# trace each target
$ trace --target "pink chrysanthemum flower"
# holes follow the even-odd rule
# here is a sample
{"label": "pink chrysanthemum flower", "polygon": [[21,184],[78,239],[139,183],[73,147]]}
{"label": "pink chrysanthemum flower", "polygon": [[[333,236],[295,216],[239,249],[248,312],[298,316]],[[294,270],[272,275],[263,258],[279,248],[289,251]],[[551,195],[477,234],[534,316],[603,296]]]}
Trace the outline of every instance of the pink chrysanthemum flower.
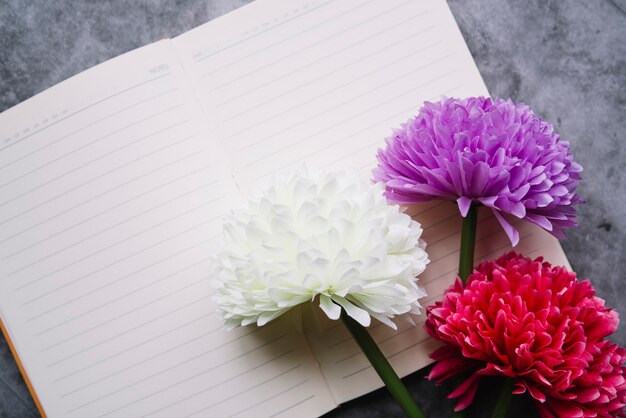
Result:
{"label": "pink chrysanthemum flower", "polygon": [[583,202],[575,192],[582,168],[574,160],[567,141],[562,141],[551,125],[535,115],[528,106],[508,100],[474,97],[463,99],[450,98],[436,103],[426,102],[416,117],[403,124],[386,141],[386,148],[378,151],[378,166],[373,173],[374,181],[385,183],[387,198],[394,203],[405,204],[441,199],[456,201],[464,218],[472,202],[489,207],[503,227],[515,246],[520,236],[504,215],[510,215],[536,224],[559,238],[563,238],[563,229],[577,225],[574,204]]}
{"label": "pink chrysanthemum flower", "polygon": [[617,329],[618,314],[605,306],[603,300],[595,296],[595,291],[588,280],[578,281],[575,274],[562,267],[554,267],[540,258],[532,260],[512,252],[497,260],[479,264],[464,286],[459,279],[447,292],[442,301],[428,308],[426,328],[430,335],[446,344],[430,355],[438,362],[428,376],[439,383],[459,374],[467,378],[449,397],[459,398],[456,408],[460,411],[471,404],[482,376],[503,376],[514,380],[513,394],[529,393],[534,400],[542,417],[613,417],[622,415],[626,399],[625,361],[626,350],[605,339]]}

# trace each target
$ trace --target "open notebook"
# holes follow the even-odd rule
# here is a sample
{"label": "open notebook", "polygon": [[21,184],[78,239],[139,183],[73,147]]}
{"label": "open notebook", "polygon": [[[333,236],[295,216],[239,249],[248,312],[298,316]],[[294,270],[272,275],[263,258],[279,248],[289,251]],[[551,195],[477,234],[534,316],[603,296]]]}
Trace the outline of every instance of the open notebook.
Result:
{"label": "open notebook", "polygon": [[[260,0],[171,40],[160,41],[105,62],[50,89],[0,115],[0,317],[44,413],[51,417],[315,416],[383,385],[342,326],[316,316],[299,333],[287,316],[261,328],[252,326],[225,332],[210,297],[208,253],[221,232],[220,218],[278,169],[307,162],[309,166],[356,167],[366,175],[375,163],[375,151],[394,127],[416,112],[423,101],[446,97],[488,94],[445,1],[383,0]],[[440,297],[455,275],[460,221],[453,203],[433,203],[410,208],[424,227],[431,263],[420,282],[430,294],[424,305]],[[428,364],[434,342],[427,338],[421,326],[413,327],[400,319],[398,332],[374,323],[371,331],[398,372],[404,376]],[[521,250],[531,256],[542,254],[555,263],[567,263],[556,239],[529,225],[520,223]],[[487,212],[480,212],[477,258],[493,257],[509,248],[508,240]]]}

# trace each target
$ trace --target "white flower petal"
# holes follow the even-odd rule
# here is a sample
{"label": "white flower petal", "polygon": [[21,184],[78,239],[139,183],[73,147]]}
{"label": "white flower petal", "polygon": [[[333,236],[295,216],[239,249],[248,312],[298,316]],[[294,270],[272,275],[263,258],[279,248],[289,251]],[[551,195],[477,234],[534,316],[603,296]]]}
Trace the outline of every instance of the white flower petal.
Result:
{"label": "white flower petal", "polygon": [[387,317],[387,316],[375,313],[371,313],[372,317],[373,317],[381,322],[395,330],[397,330],[397,325]]}
{"label": "white flower petal", "polygon": [[339,319],[341,311],[341,307],[337,304],[333,302],[331,298],[326,295],[320,294],[320,308],[325,312],[329,319],[335,320]]}
{"label": "white flower petal", "polygon": [[356,306],[346,299],[342,297],[338,296],[333,296],[333,300],[334,300],[338,303],[345,309],[347,314],[358,322],[362,325],[366,327],[370,325],[371,321],[370,314],[366,311]]}
{"label": "white flower petal", "polygon": [[212,258],[214,299],[228,327],[256,323],[262,325],[297,305],[313,300],[319,295],[321,308],[331,320],[339,318],[342,309],[361,324],[368,325],[373,317],[394,328],[391,317],[419,309],[418,299],[426,294],[415,283],[417,275],[423,271],[428,261],[425,245],[420,239],[423,229],[397,206],[389,204],[384,197],[384,186],[362,180],[356,171],[305,171],[278,175],[270,186],[248,202],[245,208],[234,211],[224,219],[224,240]]}

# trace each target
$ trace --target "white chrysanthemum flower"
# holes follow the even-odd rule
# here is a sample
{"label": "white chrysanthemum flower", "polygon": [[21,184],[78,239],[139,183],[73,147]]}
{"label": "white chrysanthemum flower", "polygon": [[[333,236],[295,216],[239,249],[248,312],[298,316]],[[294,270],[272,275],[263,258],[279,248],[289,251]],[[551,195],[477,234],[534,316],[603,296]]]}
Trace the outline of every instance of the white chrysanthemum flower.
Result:
{"label": "white chrysanthemum flower", "polygon": [[395,205],[389,204],[383,195],[384,185],[367,183],[354,171],[302,171],[276,177],[269,188],[248,202],[244,209],[235,211],[224,220],[224,241],[215,255],[214,298],[229,328],[254,323],[263,325],[295,306],[319,297],[319,305],[329,318],[338,319],[342,308],[361,325],[368,326],[372,316],[396,329],[390,318],[408,312],[420,313],[418,299],[427,295],[416,283],[416,276],[423,272],[429,260],[421,236],[423,228]]}

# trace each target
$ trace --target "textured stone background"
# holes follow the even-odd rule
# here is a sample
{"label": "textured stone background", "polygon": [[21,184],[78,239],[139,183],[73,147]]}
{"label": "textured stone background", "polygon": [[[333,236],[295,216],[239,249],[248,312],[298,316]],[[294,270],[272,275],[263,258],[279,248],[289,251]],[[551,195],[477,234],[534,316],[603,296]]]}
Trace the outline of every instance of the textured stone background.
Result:
{"label": "textured stone background", "polygon": [[[562,244],[579,277],[591,277],[601,297],[618,310],[626,309],[626,260],[624,256],[626,235],[626,0],[531,0],[448,0],[491,94],[525,102],[541,115],[556,125],[562,136],[570,141],[578,161],[585,167],[585,177],[579,191],[588,203],[579,209],[581,227],[570,232]],[[244,4],[247,0],[134,0],[100,1],[0,0],[0,112],[69,77],[98,63],[161,38],[172,37]],[[0,417],[28,417],[38,415],[5,343],[0,336]],[[393,417],[402,415],[386,392],[381,390],[349,403],[330,413],[328,417]],[[407,383],[431,417],[448,417],[449,404],[445,399],[446,388],[438,388],[424,381],[424,372],[409,376]],[[626,346],[626,322],[613,339]],[[514,404],[515,416],[527,416],[522,399]],[[483,395],[479,401],[488,406],[491,396]]]}

